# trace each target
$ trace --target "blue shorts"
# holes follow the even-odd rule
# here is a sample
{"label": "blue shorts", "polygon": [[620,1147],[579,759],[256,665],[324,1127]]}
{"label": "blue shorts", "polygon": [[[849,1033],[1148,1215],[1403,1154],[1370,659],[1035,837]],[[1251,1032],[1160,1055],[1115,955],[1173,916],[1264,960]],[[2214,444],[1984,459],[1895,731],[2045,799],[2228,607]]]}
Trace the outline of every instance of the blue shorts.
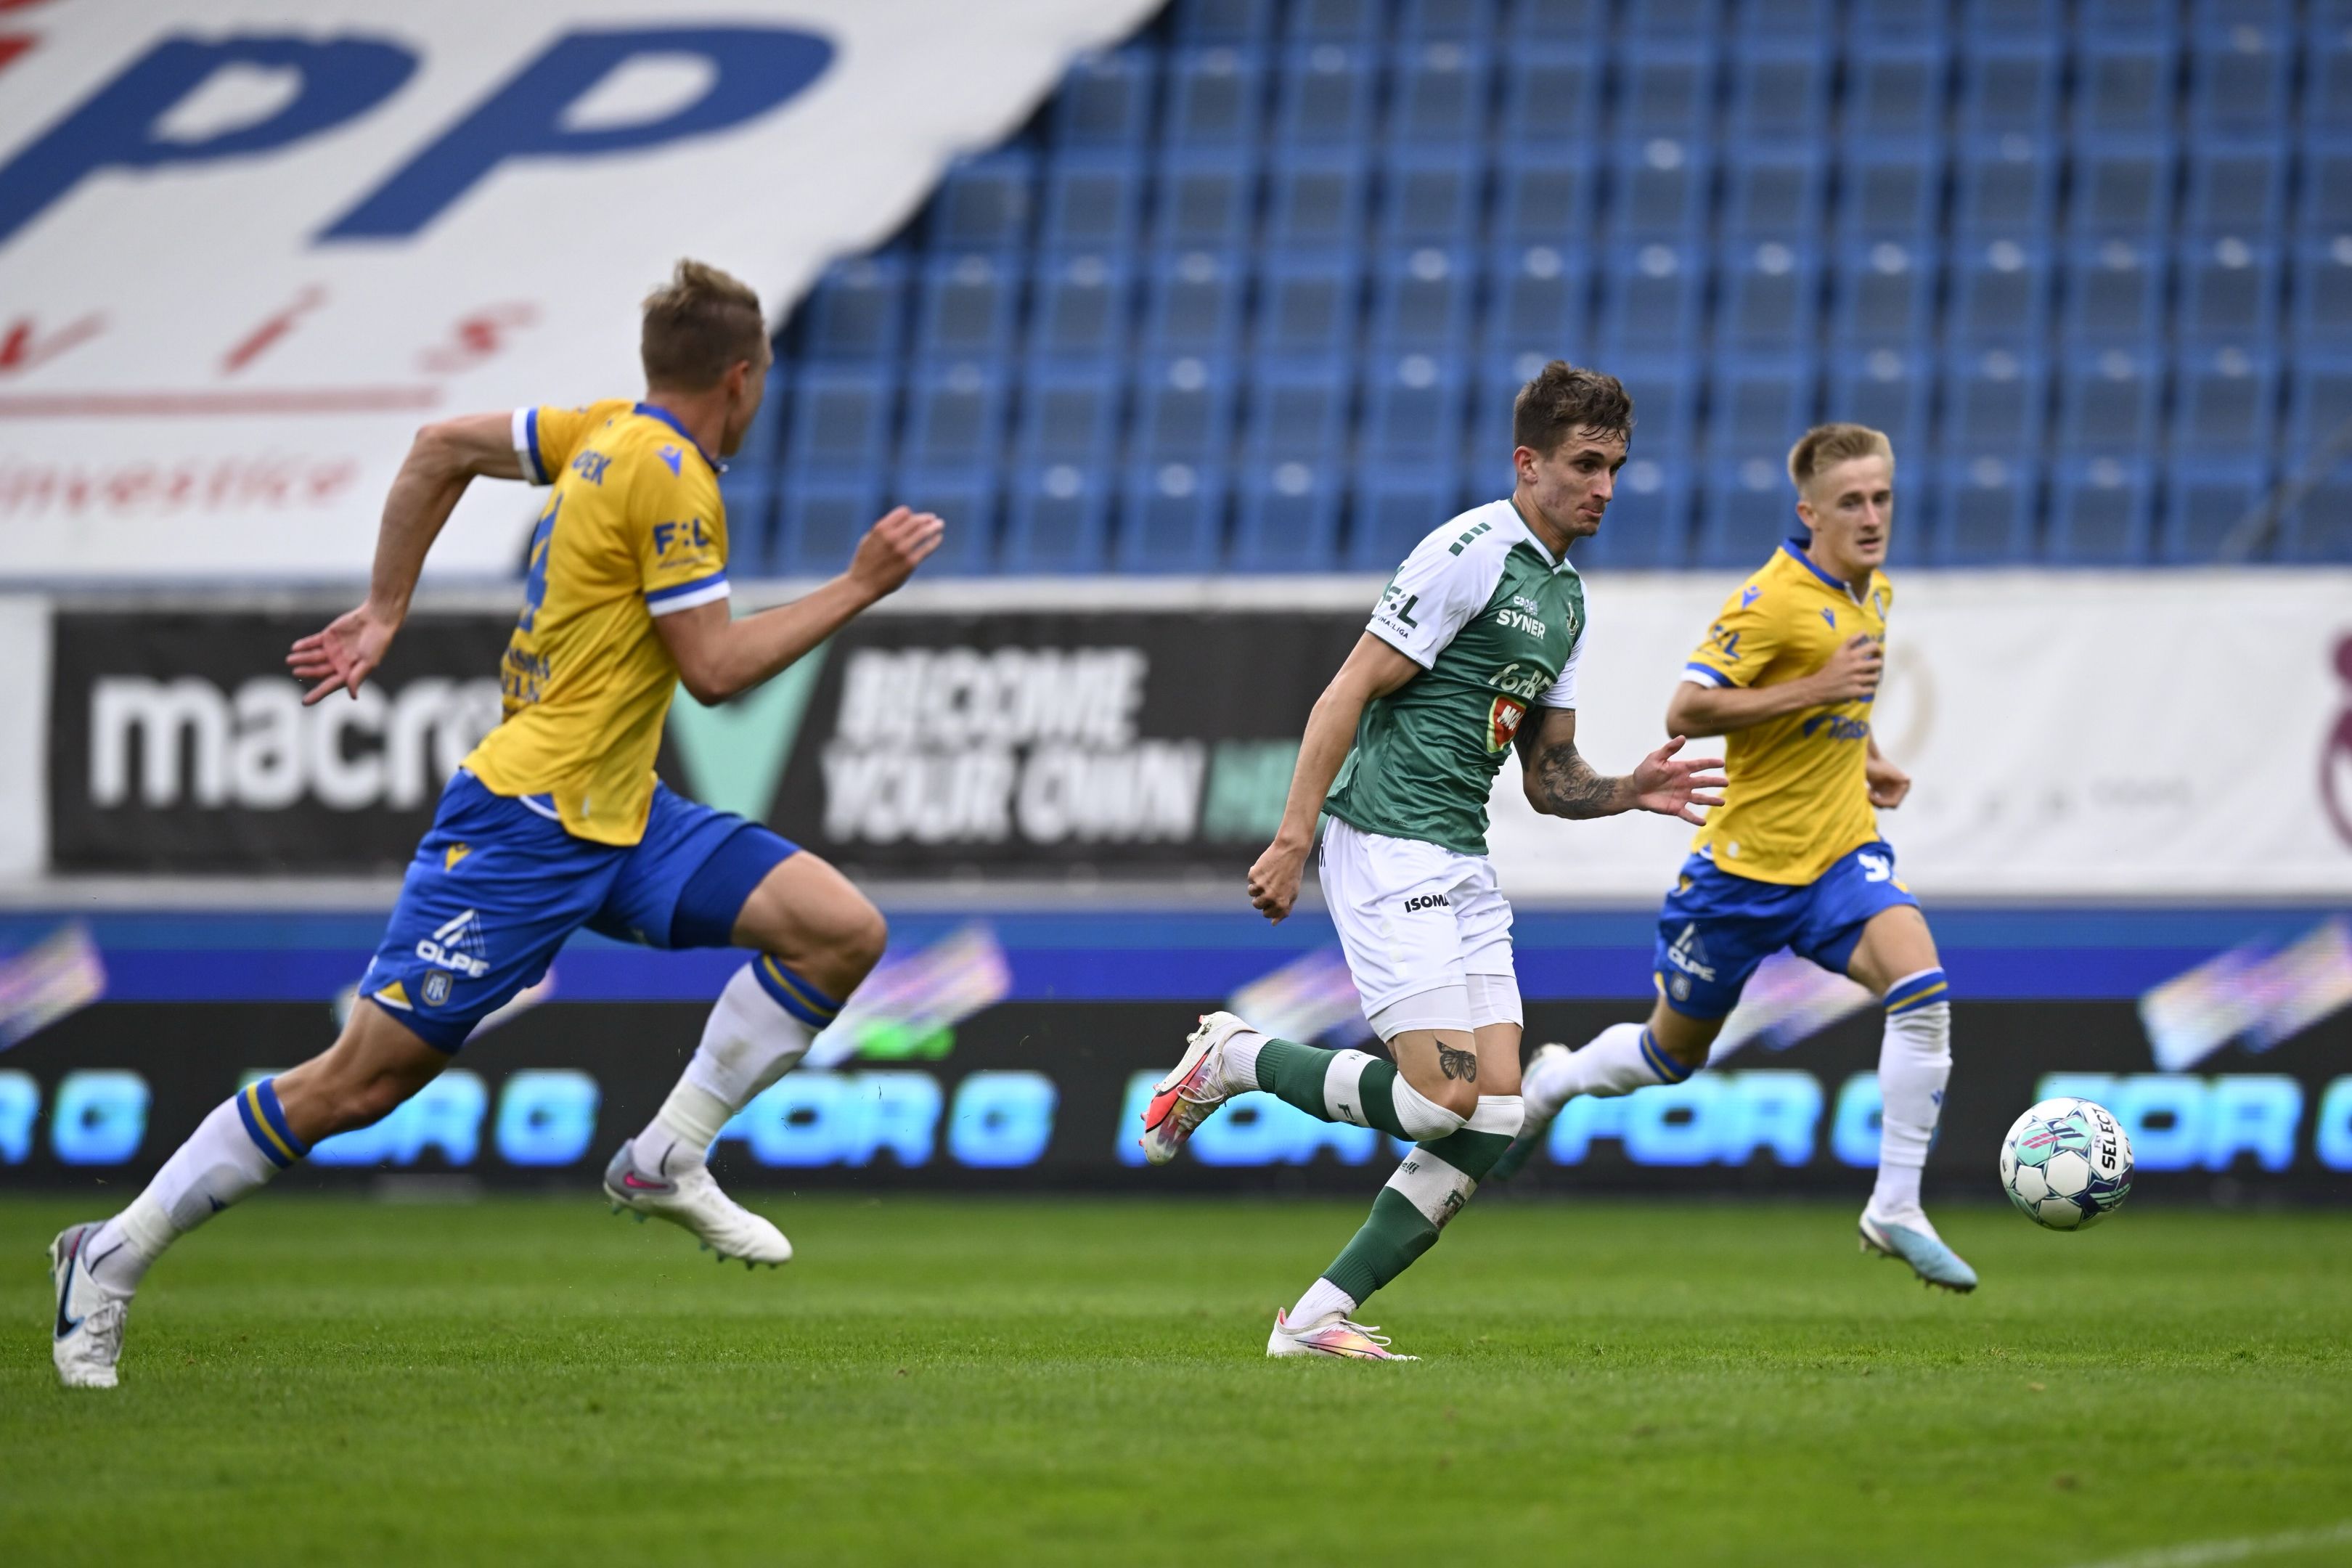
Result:
{"label": "blue shorts", "polygon": [[744,901],[774,866],[796,852],[796,846],[748,819],[694,803],[657,784],[644,837],[636,846],[608,846],[572,837],[541,798],[499,796],[462,770],[444,790],[433,826],[417,847],[386,931],[359,988],[431,1046],[454,1053],[480,1019],[544,976],[553,953],[579,928],[660,948],[727,946]]}
{"label": "blue shorts", "polygon": [[1666,1005],[1682,1015],[1699,1019],[1721,1019],[1732,1010],[1745,984],[1765,957],[1785,947],[1832,972],[1844,973],[1867,921],[1885,909],[1918,903],[1895,876],[1893,849],[1883,842],[1860,847],[1836,861],[1813,883],[1789,887],[1727,873],[1705,856],[1692,855],[1683,867],[1677,889],[1666,898],[1661,910],[1653,965]]}

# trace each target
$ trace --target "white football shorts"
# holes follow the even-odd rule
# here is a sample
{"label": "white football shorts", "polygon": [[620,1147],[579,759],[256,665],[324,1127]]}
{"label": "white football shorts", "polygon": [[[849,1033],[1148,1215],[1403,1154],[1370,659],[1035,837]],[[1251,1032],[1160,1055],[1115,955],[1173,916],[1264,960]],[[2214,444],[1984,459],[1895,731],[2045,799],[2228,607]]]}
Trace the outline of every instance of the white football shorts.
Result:
{"label": "white football shorts", "polygon": [[1434,844],[1369,833],[1330,816],[1320,845],[1319,874],[1322,889],[1366,1016],[1384,1040],[1408,1028],[1470,1029],[1488,1022],[1520,1020],[1510,937],[1512,914],[1487,858],[1462,854]]}

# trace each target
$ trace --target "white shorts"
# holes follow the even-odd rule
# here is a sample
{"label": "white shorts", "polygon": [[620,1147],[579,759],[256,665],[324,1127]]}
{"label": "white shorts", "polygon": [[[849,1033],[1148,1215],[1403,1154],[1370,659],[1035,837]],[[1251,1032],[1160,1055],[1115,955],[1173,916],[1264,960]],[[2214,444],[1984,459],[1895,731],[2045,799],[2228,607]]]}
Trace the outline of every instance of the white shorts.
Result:
{"label": "white shorts", "polygon": [[[1512,915],[1489,860],[1424,842],[1368,833],[1330,816],[1321,842],[1319,872],[1322,889],[1365,1013],[1385,1039],[1407,1027],[1471,1028],[1485,1022],[1520,1021],[1510,936]],[[1398,1005],[1428,994],[1431,1007],[1418,1009]],[[1479,1000],[1467,1000],[1474,985]]]}

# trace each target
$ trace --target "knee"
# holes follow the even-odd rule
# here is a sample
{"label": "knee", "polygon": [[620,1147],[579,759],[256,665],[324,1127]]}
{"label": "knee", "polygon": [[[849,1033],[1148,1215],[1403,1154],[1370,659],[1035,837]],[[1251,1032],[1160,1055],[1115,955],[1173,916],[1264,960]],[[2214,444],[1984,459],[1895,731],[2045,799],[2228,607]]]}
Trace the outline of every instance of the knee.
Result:
{"label": "knee", "polygon": [[325,1128],[311,1134],[312,1142],[319,1138],[369,1126],[383,1119],[415,1093],[419,1085],[393,1073],[378,1072],[366,1075],[339,1074],[318,1085],[313,1103]]}
{"label": "knee", "polygon": [[1465,1122],[1477,1110],[1480,1099],[1475,1083],[1465,1079],[1448,1079],[1441,1080],[1424,1096],[1447,1113]]}
{"label": "knee", "polygon": [[873,904],[861,899],[835,936],[836,955],[843,967],[852,971],[861,979],[877,965],[886,948],[889,931],[886,918]]}

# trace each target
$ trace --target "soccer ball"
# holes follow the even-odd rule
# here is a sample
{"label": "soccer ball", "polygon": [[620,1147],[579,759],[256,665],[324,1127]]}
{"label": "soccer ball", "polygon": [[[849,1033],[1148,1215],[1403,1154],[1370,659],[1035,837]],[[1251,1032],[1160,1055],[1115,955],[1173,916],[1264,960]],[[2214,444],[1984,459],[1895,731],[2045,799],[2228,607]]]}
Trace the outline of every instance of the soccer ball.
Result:
{"label": "soccer ball", "polygon": [[2129,1194],[2134,1161],[2128,1139],[2111,1111],[2091,1100],[2056,1097],[2033,1105],[2010,1129],[2000,1155],[2000,1173],[2004,1189],[2014,1205],[2036,1224],[2060,1231],[2087,1228],[2122,1205]]}

